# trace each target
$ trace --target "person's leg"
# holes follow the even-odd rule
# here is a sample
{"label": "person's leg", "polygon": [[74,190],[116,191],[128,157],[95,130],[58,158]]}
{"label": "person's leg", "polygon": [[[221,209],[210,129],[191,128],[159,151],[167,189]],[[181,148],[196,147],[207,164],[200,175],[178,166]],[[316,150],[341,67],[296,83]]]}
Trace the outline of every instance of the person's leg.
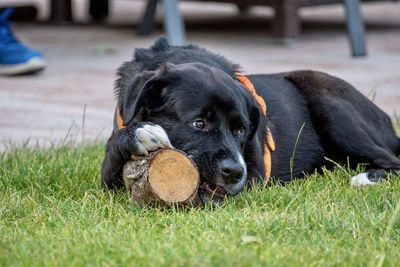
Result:
{"label": "person's leg", "polygon": [[40,52],[31,49],[26,46],[16,39],[11,30],[8,24],[8,19],[11,15],[13,11],[13,8],[8,8],[0,14],[0,75],[15,75],[29,73],[41,70],[44,68],[45,64],[43,57]]}

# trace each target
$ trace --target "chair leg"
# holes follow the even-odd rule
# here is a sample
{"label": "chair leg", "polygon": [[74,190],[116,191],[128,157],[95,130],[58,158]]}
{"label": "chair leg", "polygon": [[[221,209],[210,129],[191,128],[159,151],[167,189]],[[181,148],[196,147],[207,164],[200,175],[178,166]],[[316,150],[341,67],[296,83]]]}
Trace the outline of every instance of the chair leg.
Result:
{"label": "chair leg", "polygon": [[50,20],[54,22],[70,22],[73,20],[72,9],[72,0],[51,0],[50,3]]}
{"label": "chair leg", "polygon": [[237,8],[240,14],[244,14],[248,13],[251,8],[251,6],[245,3],[236,3]]}
{"label": "chair leg", "polygon": [[280,38],[289,39],[298,37],[300,30],[300,21],[299,17],[298,12],[299,7],[292,1],[285,0],[281,0],[276,3],[273,7],[275,11],[275,15],[273,21],[273,32],[274,36]]}
{"label": "chair leg", "polygon": [[352,55],[355,57],[359,57],[366,56],[367,53],[366,49],[365,38],[365,32],[364,25],[360,8],[360,0],[345,0],[344,2],[346,10],[347,24],[347,28],[352,50]]}
{"label": "chair leg", "polygon": [[164,25],[169,41],[173,45],[185,45],[185,29],[183,19],[180,12],[178,8],[178,0],[163,0],[164,16]]}
{"label": "chair leg", "polygon": [[156,7],[159,1],[160,0],[149,0],[145,9],[144,14],[142,18],[139,26],[138,33],[140,35],[146,35],[152,32],[153,28],[154,28]]}
{"label": "chair leg", "polygon": [[90,0],[89,3],[89,13],[92,17],[94,20],[98,20],[99,21],[104,20],[108,17],[109,13],[109,0]]}

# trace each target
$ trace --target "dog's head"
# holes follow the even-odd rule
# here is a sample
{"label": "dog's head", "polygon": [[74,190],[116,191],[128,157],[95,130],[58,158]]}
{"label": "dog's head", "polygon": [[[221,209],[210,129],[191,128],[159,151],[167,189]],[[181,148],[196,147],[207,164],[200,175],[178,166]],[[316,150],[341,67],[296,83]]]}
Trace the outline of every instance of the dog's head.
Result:
{"label": "dog's head", "polygon": [[132,121],[146,121],[155,123],[163,127],[167,133],[173,146],[187,153],[195,163],[199,169],[202,180],[199,192],[204,203],[211,199],[223,199],[225,195],[235,195],[243,189],[247,181],[247,168],[243,154],[244,148],[253,137],[258,126],[260,114],[259,109],[247,90],[241,84],[222,71],[197,62],[178,65],[167,64],[154,71],[146,72],[136,78],[132,91],[137,93],[127,95],[124,106],[124,117],[127,124]]}

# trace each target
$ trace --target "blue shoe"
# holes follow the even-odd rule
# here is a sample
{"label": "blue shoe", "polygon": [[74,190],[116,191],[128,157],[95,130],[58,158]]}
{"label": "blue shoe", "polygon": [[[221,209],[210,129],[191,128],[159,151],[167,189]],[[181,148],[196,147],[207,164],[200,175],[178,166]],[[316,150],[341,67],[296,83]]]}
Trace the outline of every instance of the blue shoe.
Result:
{"label": "blue shoe", "polygon": [[41,70],[45,67],[45,62],[43,56],[37,51],[31,49],[25,46],[16,39],[12,33],[9,27],[8,23],[8,19],[13,12],[13,8],[8,8],[0,14],[0,74],[7,75],[12,75],[25,74]]}

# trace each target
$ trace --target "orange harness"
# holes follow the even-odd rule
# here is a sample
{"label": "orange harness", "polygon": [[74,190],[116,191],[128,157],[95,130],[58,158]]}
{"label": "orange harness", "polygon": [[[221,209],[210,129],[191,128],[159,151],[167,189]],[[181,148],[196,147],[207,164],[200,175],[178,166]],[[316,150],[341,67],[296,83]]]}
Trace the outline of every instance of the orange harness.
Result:
{"label": "orange harness", "polygon": [[[267,126],[267,134],[264,146],[264,156],[263,156],[265,168],[265,182],[268,182],[271,176],[272,162],[271,154],[275,149],[275,143],[271,131]],[[247,77],[240,73],[236,71],[236,77],[241,84],[249,91],[259,106],[263,115],[266,117],[267,115],[267,107],[263,98],[257,94],[256,90],[251,82]],[[120,111],[117,106],[115,113],[115,124],[118,130],[119,129],[125,128],[124,122]]]}
{"label": "orange harness", "polygon": [[[274,150],[275,152],[275,143],[271,132],[268,126],[267,127],[267,134],[264,146],[264,156],[263,156],[265,168],[265,182],[268,182],[271,176],[272,162],[272,160],[271,155]],[[255,90],[254,86],[248,78],[242,74],[238,72],[237,71],[236,76],[236,77],[244,86],[251,94],[260,107],[262,113],[266,118],[267,114],[267,107],[263,98],[257,94],[256,90]]]}

